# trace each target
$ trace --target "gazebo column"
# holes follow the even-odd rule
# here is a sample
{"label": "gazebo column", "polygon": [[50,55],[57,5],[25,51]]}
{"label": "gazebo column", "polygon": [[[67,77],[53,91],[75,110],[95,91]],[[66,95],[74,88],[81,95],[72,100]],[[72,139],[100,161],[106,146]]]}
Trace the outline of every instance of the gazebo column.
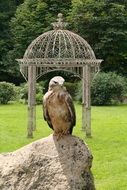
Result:
{"label": "gazebo column", "polygon": [[83,91],[82,96],[82,131],[83,129],[86,133],[86,136],[89,137],[91,137],[91,100],[90,93],[91,95],[90,91],[91,85],[90,86],[91,80],[91,76],[90,78],[91,74],[90,71],[90,67],[89,65],[85,65],[83,68],[83,75],[82,82],[83,88],[82,86]]}
{"label": "gazebo column", "polygon": [[28,134],[27,132],[27,137],[32,138],[33,136],[33,130],[37,129],[36,128],[36,65],[29,65],[28,68],[28,124],[27,128]]}

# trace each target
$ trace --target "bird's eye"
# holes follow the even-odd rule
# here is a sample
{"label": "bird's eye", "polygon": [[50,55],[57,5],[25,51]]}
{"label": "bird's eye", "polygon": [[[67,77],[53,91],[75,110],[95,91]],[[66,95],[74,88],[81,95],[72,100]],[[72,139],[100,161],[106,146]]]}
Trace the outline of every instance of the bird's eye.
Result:
{"label": "bird's eye", "polygon": [[55,84],[58,84],[56,83],[58,82],[54,81]]}

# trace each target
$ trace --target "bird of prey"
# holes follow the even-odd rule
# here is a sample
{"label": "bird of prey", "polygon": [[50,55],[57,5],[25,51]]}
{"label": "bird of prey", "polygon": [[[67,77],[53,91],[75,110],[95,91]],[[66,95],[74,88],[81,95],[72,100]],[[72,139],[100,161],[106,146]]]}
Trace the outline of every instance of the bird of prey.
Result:
{"label": "bird of prey", "polygon": [[50,80],[49,85],[48,92],[44,95],[43,100],[43,112],[44,118],[47,122],[50,128],[52,128],[54,131],[54,135],[58,136],[57,137],[57,140],[61,138],[63,135],[72,134],[73,127],[75,126],[76,122],[76,118],[74,105],[72,99],[70,95],[67,91],[63,84],[65,80],[60,76],[55,76]]}

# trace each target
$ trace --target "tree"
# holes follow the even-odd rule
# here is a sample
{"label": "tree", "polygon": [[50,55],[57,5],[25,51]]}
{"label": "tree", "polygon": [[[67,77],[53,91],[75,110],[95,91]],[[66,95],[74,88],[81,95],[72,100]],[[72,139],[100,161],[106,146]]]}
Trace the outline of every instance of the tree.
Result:
{"label": "tree", "polygon": [[16,5],[23,2],[24,1],[19,0],[15,1],[16,0],[3,0],[5,1],[0,1],[0,80],[8,80],[9,76],[10,73],[12,72],[7,59],[7,55],[8,51],[10,51],[13,47],[13,42],[10,30],[9,21],[10,23],[11,18],[14,14],[17,6]]}
{"label": "tree", "polygon": [[70,27],[87,40],[92,47],[96,54],[97,58],[101,58],[105,60],[102,64],[102,69],[105,71],[112,71],[114,70],[118,72],[118,73],[127,74],[127,1],[123,0],[72,0],[72,9],[70,12],[69,20],[72,24]]}
{"label": "tree", "polygon": [[57,15],[60,11],[61,12],[66,16],[71,5],[71,0],[25,0],[24,3],[19,6],[16,11],[15,16],[11,21],[11,31],[13,35],[13,39],[14,45],[13,50],[12,50],[8,53],[8,57],[9,63],[11,66],[12,70],[15,75],[17,75],[18,64],[15,60],[17,58],[22,58],[25,51],[28,46],[36,37],[45,32],[52,29],[51,23],[56,20]]}
{"label": "tree", "polygon": [[[97,58],[101,58],[105,60],[102,64],[102,69],[105,71],[111,71],[115,70],[119,73],[126,74],[127,72],[127,29],[127,2],[123,0],[71,0],[51,0],[25,0],[23,4],[23,1],[24,0],[15,0],[15,5],[13,9],[13,14],[16,7],[19,3],[22,3],[18,7],[14,17],[11,20],[10,27],[11,25],[11,33],[10,33],[8,23],[6,27],[7,35],[9,34],[9,39],[4,34],[4,38],[10,41],[5,40],[5,46],[3,45],[2,36],[0,39],[0,45],[2,52],[0,52],[2,56],[0,59],[0,72],[1,76],[6,72],[10,77],[14,76],[18,78],[20,73],[18,63],[14,60],[17,58],[22,58],[25,51],[29,44],[39,35],[47,31],[52,29],[50,24],[55,20],[58,13],[62,12],[66,18],[67,15],[70,23],[70,29],[76,32],[86,39],[92,47],[96,54]],[[14,2],[14,0],[7,0],[2,3],[9,4],[6,2]],[[7,15],[10,13],[6,11]],[[68,11],[70,14],[68,16]],[[9,19],[12,17],[10,15]],[[5,18],[3,22],[4,25]],[[13,7],[12,5],[9,7]]]}

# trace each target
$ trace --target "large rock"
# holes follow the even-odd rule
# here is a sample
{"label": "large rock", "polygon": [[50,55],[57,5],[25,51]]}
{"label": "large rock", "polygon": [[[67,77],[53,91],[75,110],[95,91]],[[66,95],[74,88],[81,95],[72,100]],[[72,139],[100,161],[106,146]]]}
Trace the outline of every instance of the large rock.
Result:
{"label": "large rock", "polygon": [[66,136],[58,141],[56,139],[52,134],[49,137],[41,139],[26,146],[14,152],[0,155],[0,190],[94,190],[94,184],[92,175],[90,170],[92,161],[92,156],[88,148],[83,141],[76,137],[70,135]]}

